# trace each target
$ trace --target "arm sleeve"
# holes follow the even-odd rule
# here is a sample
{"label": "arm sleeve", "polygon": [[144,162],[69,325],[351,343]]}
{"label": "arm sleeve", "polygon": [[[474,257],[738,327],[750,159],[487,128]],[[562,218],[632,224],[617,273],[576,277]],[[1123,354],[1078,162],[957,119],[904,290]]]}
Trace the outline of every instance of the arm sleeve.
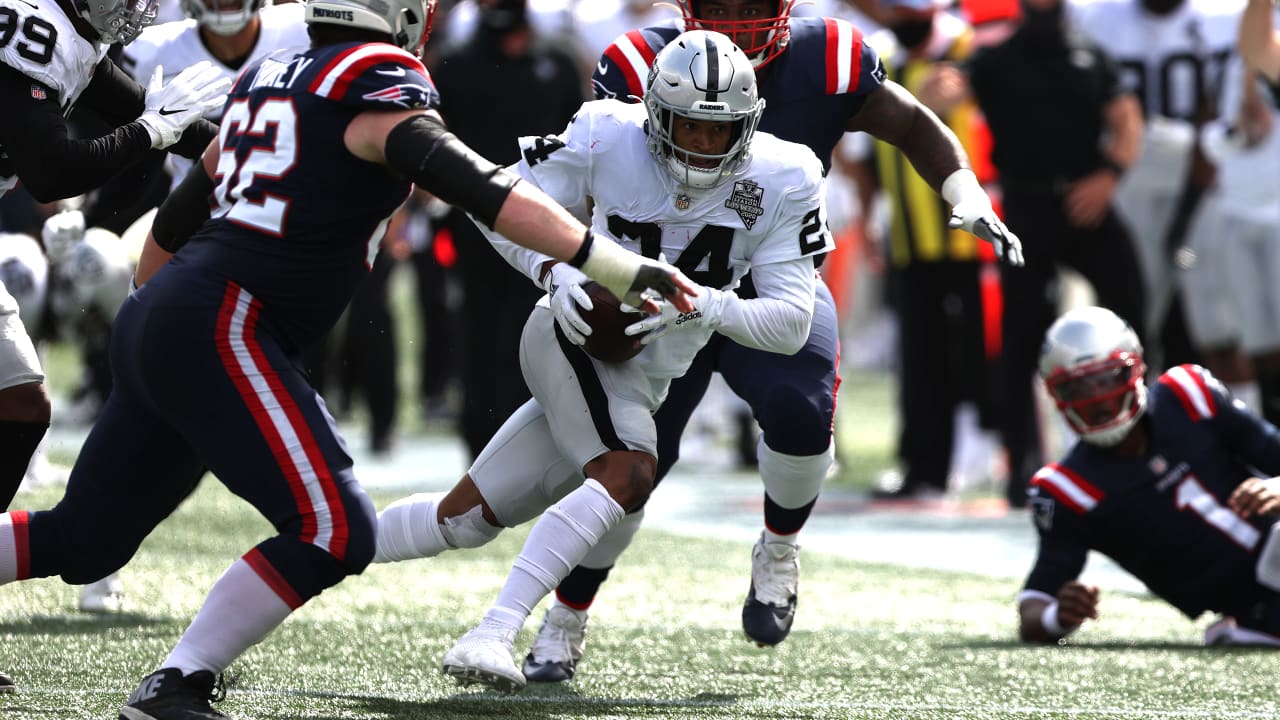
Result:
{"label": "arm sleeve", "polygon": [[811,325],[816,288],[816,278],[812,263],[807,257],[752,267],[752,276],[759,298],[743,299],[732,293],[726,293],[718,332],[747,347],[785,354],[795,354],[805,345]]}
{"label": "arm sleeve", "polygon": [[217,137],[219,126],[205,119],[201,119],[187,128],[177,143],[167,148],[168,152],[193,160],[200,158],[211,142]]}
{"label": "arm sleeve", "polygon": [[[1039,527],[1039,547],[1036,559],[1024,585],[1024,591],[1039,591],[1055,599],[1058,591],[1066,582],[1079,578],[1084,569],[1088,555],[1088,548],[1076,541],[1073,534],[1068,529],[1056,527],[1049,530]],[[1070,519],[1054,517],[1055,526],[1068,523]],[[1063,516],[1071,512],[1060,507]]]}
{"label": "arm sleeve", "polygon": [[[0,66],[0,103],[5,109],[0,114],[0,141],[8,155],[9,162],[14,172],[37,201],[50,202],[79,195],[95,189],[122,169],[144,157],[151,149],[151,140],[145,129],[135,121],[117,128],[111,133],[98,138],[80,140],[71,138],[55,92],[7,66]],[[43,99],[33,98],[32,87],[43,87]]]}
{"label": "arm sleeve", "polygon": [[145,108],[145,90],[140,84],[127,74],[108,57],[103,59],[97,66],[92,80],[75,104],[77,107],[91,110],[112,127],[118,127],[136,120]]}

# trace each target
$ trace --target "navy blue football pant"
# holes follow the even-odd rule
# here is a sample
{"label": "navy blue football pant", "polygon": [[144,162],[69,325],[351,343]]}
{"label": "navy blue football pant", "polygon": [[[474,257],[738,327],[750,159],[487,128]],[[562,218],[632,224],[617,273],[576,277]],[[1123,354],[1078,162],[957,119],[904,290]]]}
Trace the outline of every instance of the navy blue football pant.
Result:
{"label": "navy blue football pant", "polygon": [[114,388],[72,471],[64,497],[54,509],[29,515],[30,578],[57,575],[72,585],[94,581],[124,566],[152,530],[172,513],[208,469],[232,492],[253,505],[279,533],[255,548],[285,583],[283,599],[294,608],[351,574],[360,573],[373,557],[376,518],[372,504],[353,477],[351,460],[322,401],[306,381],[298,354],[284,350],[271,332],[259,302],[234,285],[189,273],[162,272],[124,305],[114,325],[111,348]]}
{"label": "navy blue football pant", "polygon": [[[778,453],[797,456],[811,456],[825,452],[831,443],[836,397],[839,383],[838,368],[839,349],[838,323],[833,296],[825,284],[819,281],[810,335],[802,349],[794,355],[784,355],[744,347],[719,334],[714,334],[683,376],[673,381],[666,400],[655,415],[658,437],[658,466],[655,487],[678,460],[680,439],[697,405],[704,396],[713,372],[720,372],[731,389],[750,405],[766,446]],[[589,568],[576,566],[556,590],[560,600],[578,608],[587,607],[612,568]],[[812,508],[812,503],[797,509],[780,508],[766,497],[766,515],[770,515],[770,523],[800,529]]]}
{"label": "navy blue football pant", "polygon": [[774,451],[785,455],[808,456],[824,452],[830,444],[838,383],[838,325],[834,300],[825,284],[819,280],[810,335],[802,349],[794,355],[784,355],[745,347],[717,333],[696,357],[686,373],[673,381],[667,397],[655,416],[658,434],[658,482],[664,477],[679,458],[680,439],[696,407],[706,392],[713,372],[720,372],[728,386],[749,405],[761,428],[765,444]]}

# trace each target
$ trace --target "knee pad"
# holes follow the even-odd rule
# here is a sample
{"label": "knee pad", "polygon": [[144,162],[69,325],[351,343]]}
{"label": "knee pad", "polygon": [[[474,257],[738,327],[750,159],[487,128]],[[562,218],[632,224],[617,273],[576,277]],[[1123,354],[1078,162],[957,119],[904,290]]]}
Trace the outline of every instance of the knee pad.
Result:
{"label": "knee pad", "polygon": [[584,567],[594,569],[602,569],[612,567],[621,555],[631,543],[642,523],[644,515],[644,509],[626,514],[623,519],[601,537],[580,564]]}
{"label": "knee pad", "polygon": [[770,447],[781,453],[798,456],[811,456],[825,452],[831,442],[834,407],[834,388],[815,382],[813,387],[807,389],[794,384],[779,384],[770,389],[754,409],[766,440]]}
{"label": "knee pad", "polygon": [[825,451],[814,455],[802,456],[784,454],[771,449],[762,436],[757,447],[759,470],[767,495],[782,508],[792,509],[802,507],[812,502],[818,495],[834,460],[834,442],[829,442]]}
{"label": "knee pad", "polygon": [[433,557],[450,548],[442,533],[440,525],[436,520],[438,504],[444,493],[419,493],[397,500],[378,513],[376,548],[373,563],[383,563],[413,559]]}
{"label": "knee pad", "polygon": [[472,548],[479,547],[491,541],[499,535],[503,528],[491,525],[484,519],[481,506],[477,505],[461,515],[445,518],[440,527],[442,533],[447,542],[454,548]]}

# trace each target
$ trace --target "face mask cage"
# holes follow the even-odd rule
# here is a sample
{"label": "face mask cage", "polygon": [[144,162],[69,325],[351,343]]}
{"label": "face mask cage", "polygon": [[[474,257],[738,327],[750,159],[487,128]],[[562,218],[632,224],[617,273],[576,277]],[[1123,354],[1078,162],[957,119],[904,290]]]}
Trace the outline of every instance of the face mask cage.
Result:
{"label": "face mask cage", "polygon": [[254,0],[243,0],[238,7],[232,8],[219,7],[216,0],[182,0],[182,6],[185,13],[203,27],[216,34],[226,36],[234,35],[246,27],[259,9],[260,3]]}
{"label": "face mask cage", "polygon": [[78,5],[81,15],[99,35],[100,42],[105,45],[118,44],[127,45],[137,38],[143,29],[153,23],[157,15],[159,0],[119,0],[113,4],[106,0],[81,0]]}
{"label": "face mask cage", "polygon": [[800,0],[779,0],[776,16],[746,20],[720,20],[697,16],[693,0],[681,0],[679,4],[686,30],[709,30],[727,35],[741,48],[757,70],[775,59],[786,47],[789,41],[789,19],[793,6]]}
{"label": "face mask cage", "polygon": [[1144,410],[1146,397],[1144,379],[1146,369],[1141,357],[1128,352],[1118,351],[1107,358],[1056,370],[1044,379],[1049,393],[1070,425],[1082,437],[1097,444],[1111,445],[1122,439]]}
{"label": "face mask cage", "polygon": [[[650,150],[680,185],[694,189],[703,189],[715,187],[734,175],[747,159],[750,141],[758,122],[763,101],[758,101],[751,109],[740,111],[725,110],[713,113],[703,111],[691,113],[664,103],[656,93],[648,93],[645,99],[649,120],[648,126]],[[717,154],[700,153],[680,147],[675,140],[675,124],[685,119],[734,123],[731,142],[725,152]]]}

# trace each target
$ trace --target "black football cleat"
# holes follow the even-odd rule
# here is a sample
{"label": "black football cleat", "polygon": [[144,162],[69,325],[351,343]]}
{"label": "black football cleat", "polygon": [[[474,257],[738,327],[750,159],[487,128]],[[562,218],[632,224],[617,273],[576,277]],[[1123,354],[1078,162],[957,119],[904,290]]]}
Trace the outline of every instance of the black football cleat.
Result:
{"label": "black football cleat", "polygon": [[4,672],[0,672],[0,694],[7,694],[16,692],[16,685],[11,677]]}
{"label": "black football cleat", "polygon": [[176,668],[164,668],[145,678],[119,712],[119,720],[210,720],[225,719],[229,717],[213,709],[209,703],[220,701],[225,697],[225,687],[221,678],[208,671],[200,671],[185,676]]}
{"label": "black football cleat", "polygon": [[753,548],[751,585],[743,607],[742,616],[743,629],[747,637],[758,646],[765,647],[777,645],[787,638],[791,630],[797,604],[799,566],[798,559],[798,546],[782,543],[765,543],[763,535]]}

